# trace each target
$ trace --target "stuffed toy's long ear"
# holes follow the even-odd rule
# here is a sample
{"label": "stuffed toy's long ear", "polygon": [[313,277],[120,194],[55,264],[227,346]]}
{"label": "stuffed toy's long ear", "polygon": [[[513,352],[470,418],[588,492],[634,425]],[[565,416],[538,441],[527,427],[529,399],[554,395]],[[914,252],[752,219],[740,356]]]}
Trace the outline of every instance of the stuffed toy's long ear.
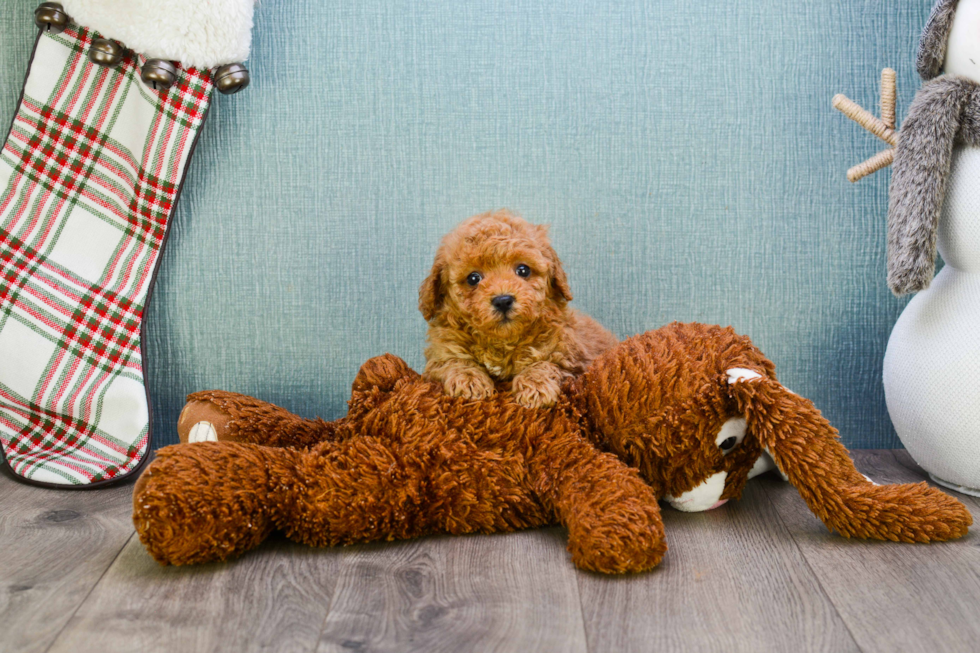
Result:
{"label": "stuffed toy's long ear", "polygon": [[844,536],[907,542],[943,541],[964,536],[972,522],[971,514],[962,503],[925,483],[877,486],[857,471],[845,448],[839,442],[837,432],[810,401],[791,392],[772,379],[762,378],[738,382],[731,386],[731,391],[747,421],[749,433],[757,437],[814,513],[832,530]]}

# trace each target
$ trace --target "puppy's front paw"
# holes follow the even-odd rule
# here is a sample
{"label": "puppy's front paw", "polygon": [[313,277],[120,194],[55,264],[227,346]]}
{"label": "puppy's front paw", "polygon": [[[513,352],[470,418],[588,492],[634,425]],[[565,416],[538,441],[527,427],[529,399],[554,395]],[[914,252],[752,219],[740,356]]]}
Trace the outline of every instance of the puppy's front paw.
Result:
{"label": "puppy's front paw", "polygon": [[512,380],[512,392],[514,399],[518,404],[527,408],[546,408],[554,405],[558,398],[560,387],[556,381],[543,375],[519,374]]}
{"label": "puppy's front paw", "polygon": [[495,390],[493,381],[487,374],[479,370],[465,370],[454,373],[443,382],[446,393],[453,397],[475,400],[487,399],[493,395]]}

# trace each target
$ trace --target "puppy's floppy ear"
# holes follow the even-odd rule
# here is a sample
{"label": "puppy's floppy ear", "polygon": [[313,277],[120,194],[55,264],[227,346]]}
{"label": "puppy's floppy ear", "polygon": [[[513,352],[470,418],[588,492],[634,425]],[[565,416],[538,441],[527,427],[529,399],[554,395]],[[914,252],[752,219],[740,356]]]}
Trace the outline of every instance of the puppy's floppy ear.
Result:
{"label": "puppy's floppy ear", "polygon": [[443,292],[441,276],[444,267],[438,256],[428,276],[421,284],[419,290],[419,309],[427,322],[434,318],[441,307],[443,299]]}
{"label": "puppy's floppy ear", "polygon": [[541,225],[537,227],[540,243],[544,253],[549,263],[549,295],[557,300],[567,302],[572,300],[573,298],[567,278],[561,262],[555,250],[550,244],[548,237],[548,229],[547,225]]}
{"label": "puppy's floppy ear", "polygon": [[729,389],[747,420],[749,433],[754,435],[767,450],[812,511],[829,528],[845,536],[907,542],[943,541],[964,536],[972,522],[972,516],[962,503],[923,482],[918,484],[876,485],[857,471],[846,450],[838,440],[836,431],[810,401],[791,392],[773,379],[763,378],[737,382]]}

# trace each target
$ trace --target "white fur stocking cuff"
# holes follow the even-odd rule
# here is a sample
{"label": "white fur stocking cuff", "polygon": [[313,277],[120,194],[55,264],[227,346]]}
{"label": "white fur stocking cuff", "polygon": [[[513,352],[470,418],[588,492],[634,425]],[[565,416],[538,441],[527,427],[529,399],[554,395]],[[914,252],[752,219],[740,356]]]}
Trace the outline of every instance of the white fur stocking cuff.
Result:
{"label": "white fur stocking cuff", "polygon": [[254,0],[59,0],[74,22],[82,26],[96,30],[103,36],[122,42],[127,47],[147,57],[176,61],[187,67],[208,68],[247,60],[250,50]]}

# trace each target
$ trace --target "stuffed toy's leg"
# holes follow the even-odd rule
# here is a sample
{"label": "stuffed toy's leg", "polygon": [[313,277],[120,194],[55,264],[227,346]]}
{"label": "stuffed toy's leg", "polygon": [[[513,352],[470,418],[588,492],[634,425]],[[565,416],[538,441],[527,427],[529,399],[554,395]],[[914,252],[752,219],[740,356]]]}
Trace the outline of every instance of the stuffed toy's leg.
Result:
{"label": "stuffed toy's leg", "polygon": [[280,407],[242,394],[220,391],[206,391],[188,395],[188,401],[179,418],[177,428],[181,443],[195,443],[217,441],[259,444],[264,446],[306,448],[335,438],[338,425],[318,419],[306,419],[299,417]]}
{"label": "stuffed toy's leg", "polygon": [[530,464],[534,486],[554,511],[560,521],[568,530],[568,547],[574,563],[580,568],[605,573],[641,572],[651,569],[660,563],[667,549],[658,500],[653,490],[640,476],[637,470],[629,467],[614,455],[602,452],[576,434],[571,433],[560,436],[552,433],[533,454]]}
{"label": "stuffed toy's leg", "polygon": [[155,459],[140,476],[134,488],[134,525],[141,540],[151,555],[161,563],[188,564],[222,560],[238,555],[260,544],[276,526],[276,518],[283,518],[286,508],[282,497],[283,485],[295,482],[295,463],[300,453],[292,450],[233,443],[207,443],[194,446],[171,446],[159,450]]}
{"label": "stuffed toy's leg", "polygon": [[[194,443],[211,441],[224,441],[305,448],[327,441],[348,437],[350,433],[344,429],[342,424],[326,422],[320,419],[303,419],[273,404],[245,395],[221,391],[206,391],[190,394],[178,421],[178,435],[181,443]],[[389,354],[368,359],[360,368],[352,387],[352,404],[356,405],[356,413],[366,412],[385,399],[385,395],[401,381],[413,380],[419,376],[401,359]]]}
{"label": "stuffed toy's leg", "polygon": [[907,542],[943,541],[964,536],[972,522],[971,514],[962,503],[925,483],[890,485],[876,485],[856,470],[836,431],[810,401],[791,392],[773,379],[760,377],[749,380],[739,380],[731,386],[731,392],[746,417],[749,433],[755,435],[816,515],[831,529],[845,536]]}
{"label": "stuffed toy's leg", "polygon": [[357,436],[338,442],[325,442],[308,451],[228,442],[212,442],[163,448],[138,481],[134,493],[134,524],[145,547],[160,563],[187,564],[223,560],[256,546],[274,529],[282,530],[293,540],[315,546],[409,538],[431,533],[503,532],[549,523],[549,517],[525,486],[523,460],[514,455],[502,463],[497,452],[478,449],[439,424],[423,421],[405,424],[409,434],[400,438]]}

